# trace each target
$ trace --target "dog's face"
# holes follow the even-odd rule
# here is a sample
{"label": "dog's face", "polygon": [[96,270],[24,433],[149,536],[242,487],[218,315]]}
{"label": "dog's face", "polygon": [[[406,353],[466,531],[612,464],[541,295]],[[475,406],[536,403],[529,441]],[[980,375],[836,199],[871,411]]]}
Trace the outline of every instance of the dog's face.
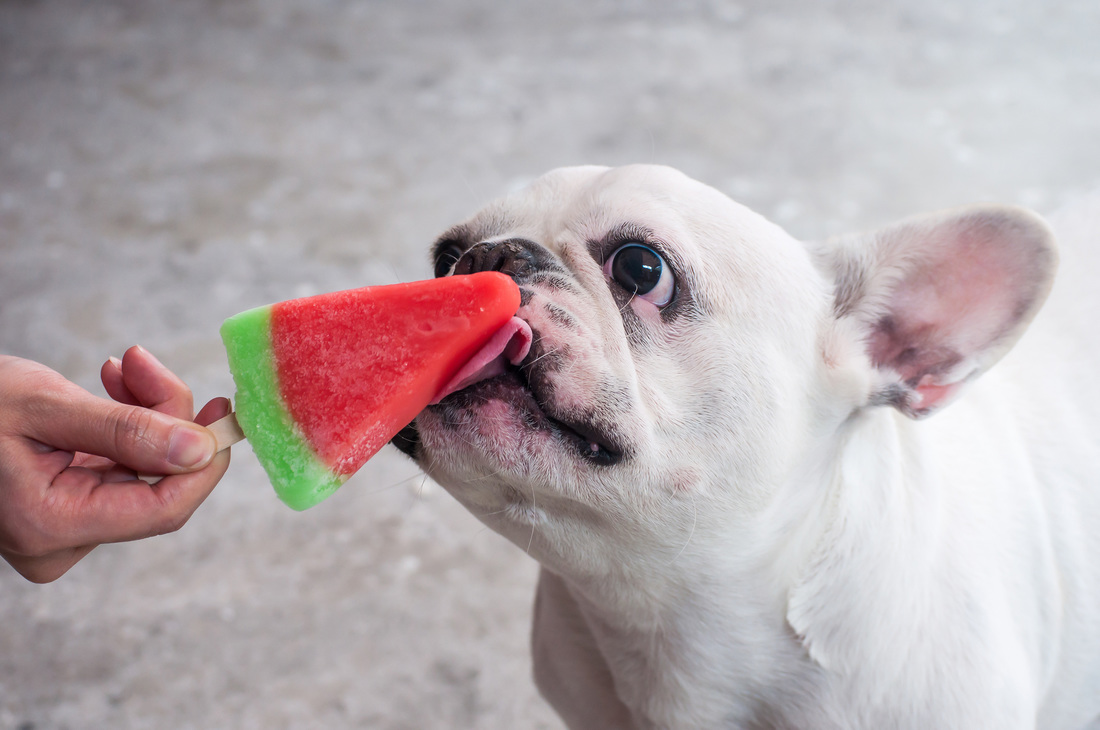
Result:
{"label": "dog's face", "polygon": [[496,269],[514,276],[523,294],[518,316],[529,324],[534,341],[519,366],[453,394],[421,414],[399,444],[478,517],[550,566],[599,575],[622,555],[640,548],[674,557],[708,514],[753,511],[808,437],[822,365],[820,335],[831,308],[832,287],[813,265],[804,247],[775,226],[713,190],[670,169],[646,166],[611,169],[589,167],[556,170],[449,231],[433,248],[438,275]]}

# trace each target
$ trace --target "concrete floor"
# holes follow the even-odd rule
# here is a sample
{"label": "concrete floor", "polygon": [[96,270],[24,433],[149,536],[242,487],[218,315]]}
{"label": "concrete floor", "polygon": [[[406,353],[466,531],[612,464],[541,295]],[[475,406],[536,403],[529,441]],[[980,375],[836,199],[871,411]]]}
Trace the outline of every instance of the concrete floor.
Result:
{"label": "concrete floor", "polygon": [[[1093,0],[931,0],[921,3],[815,0],[559,0],[555,2],[265,0],[0,0],[0,351],[41,360],[98,393],[97,366],[132,343],[143,343],[187,380],[201,400],[233,392],[217,331],[222,319],[247,307],[323,291],[428,277],[426,248],[437,233],[495,196],[556,165],[659,161],[682,168],[808,238],[875,225],[912,212],[981,200],[1021,203],[1045,212],[1100,181],[1100,5]],[[35,587],[0,566],[0,730],[371,728],[559,729],[532,686],[526,638],[535,566],[524,554],[484,528],[391,448],[377,457],[333,498],[306,513],[294,513],[277,501],[245,444],[224,481],[181,533],[136,544],[102,547],[56,584]]]}

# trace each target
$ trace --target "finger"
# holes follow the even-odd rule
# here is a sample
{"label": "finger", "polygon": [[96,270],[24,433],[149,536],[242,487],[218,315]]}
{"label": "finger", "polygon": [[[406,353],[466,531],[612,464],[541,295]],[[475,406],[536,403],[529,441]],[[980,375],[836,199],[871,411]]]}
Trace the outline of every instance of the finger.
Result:
{"label": "finger", "polygon": [[193,398],[190,388],[178,377],[143,347],[133,346],[127,350],[122,359],[121,370],[124,385],[135,398],[139,404],[176,417],[190,420],[193,416]]}
{"label": "finger", "polygon": [[105,457],[142,473],[170,474],[201,469],[210,462],[216,447],[214,436],[205,427],[146,408],[125,405],[97,398],[75,386],[65,386],[56,390],[43,392],[25,425],[24,435],[58,449],[82,452]]}
{"label": "finger", "polygon": [[94,549],[95,545],[89,545],[76,548],[70,548],[58,551],[44,556],[30,557],[7,553],[0,553],[9,564],[21,575],[32,582],[41,584],[55,581],[63,575],[74,565]]}
{"label": "finger", "polygon": [[[127,481],[139,478],[134,470],[120,465],[109,459],[81,453],[77,455],[70,466],[85,468],[99,475],[99,480],[103,482],[114,481]],[[57,478],[55,473],[53,478]]]}
{"label": "finger", "polygon": [[231,410],[231,403],[228,398],[220,397],[211,400],[203,407],[193,421],[203,426],[208,426],[212,423],[229,414]]}
{"label": "finger", "polygon": [[112,356],[102,365],[100,373],[102,383],[107,393],[114,400],[129,405],[141,405],[140,401],[132,394],[126,386],[123,377],[121,360]]}

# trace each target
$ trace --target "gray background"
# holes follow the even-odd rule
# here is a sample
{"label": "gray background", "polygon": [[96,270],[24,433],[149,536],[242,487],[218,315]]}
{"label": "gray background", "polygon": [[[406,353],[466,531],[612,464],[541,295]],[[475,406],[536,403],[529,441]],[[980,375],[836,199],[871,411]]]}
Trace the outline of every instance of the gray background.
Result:
{"label": "gray background", "polygon": [[[935,0],[919,2],[573,0],[532,2],[238,0],[0,1],[0,351],[41,360],[98,394],[98,364],[141,342],[185,378],[201,401],[233,391],[216,329],[224,318],[248,307],[329,290],[428,277],[425,249],[437,233],[494,197],[557,165],[658,161],[680,167],[808,238],[872,226],[921,210],[982,200],[1022,203],[1044,212],[1100,182],[1100,2]],[[34,587],[0,563],[0,729],[128,728],[561,728],[532,688],[526,638],[535,565],[520,551],[485,529],[392,449],[379,455],[332,499],[302,514],[277,502],[246,445],[240,445],[225,481],[180,533],[136,544],[102,547],[55,584]]]}

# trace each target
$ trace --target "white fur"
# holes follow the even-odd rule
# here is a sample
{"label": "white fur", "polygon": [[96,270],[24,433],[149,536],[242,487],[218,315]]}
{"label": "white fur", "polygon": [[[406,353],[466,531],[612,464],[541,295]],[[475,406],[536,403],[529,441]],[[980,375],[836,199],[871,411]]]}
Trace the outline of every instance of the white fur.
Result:
{"label": "white fur", "polygon": [[[1064,247],[1063,275],[1031,329],[1006,357],[1047,296],[1056,258],[1046,226],[1030,213],[1004,208],[967,209],[905,222],[881,232],[807,246],[714,190],[663,167],[561,169],[487,208],[465,226],[482,240],[529,239],[553,253],[577,286],[570,292],[542,282],[526,286],[530,298],[519,311],[546,345],[569,349],[569,361],[547,375],[558,405],[567,412],[590,410],[630,446],[628,458],[612,466],[592,465],[550,432],[528,430],[509,403],[489,401],[458,425],[436,406],[419,416],[420,463],[473,513],[543,563],[532,643],[538,687],[572,729],[852,728],[1072,729],[1100,720],[1100,440],[1096,331],[1100,199],[1054,220]],[[650,228],[680,267],[680,295],[693,305],[667,319],[642,300],[617,301],[590,244],[625,222]],[[933,348],[886,361],[885,317]],[[552,304],[573,314],[578,324],[564,328],[548,316]],[[978,266],[952,289],[945,282],[964,266]]]}

